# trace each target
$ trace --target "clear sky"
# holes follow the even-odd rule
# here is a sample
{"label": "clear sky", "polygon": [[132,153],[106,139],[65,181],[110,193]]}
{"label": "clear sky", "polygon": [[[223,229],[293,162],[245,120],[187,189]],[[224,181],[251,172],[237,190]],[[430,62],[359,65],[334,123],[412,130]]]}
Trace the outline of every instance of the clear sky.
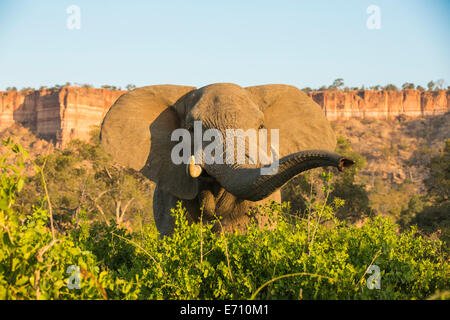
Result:
{"label": "clear sky", "polygon": [[[447,87],[450,81],[450,0],[388,0],[384,1],[346,0],[285,1],[241,0],[140,1],[136,0],[52,0],[0,0],[0,91],[11,85],[18,88],[48,86],[69,82],[91,84],[95,86],[106,84],[125,87],[129,83],[139,86],[165,83],[201,86],[216,82],[232,82],[244,86],[271,83],[286,83],[302,88],[308,86],[315,88],[331,84],[334,79],[343,78],[346,86],[401,84],[411,82],[425,86],[429,80],[445,79]],[[70,4],[80,7],[80,29],[69,30],[66,22],[71,15],[66,12]],[[380,29],[369,29],[366,24],[370,16],[366,11],[371,4],[380,7]]]}

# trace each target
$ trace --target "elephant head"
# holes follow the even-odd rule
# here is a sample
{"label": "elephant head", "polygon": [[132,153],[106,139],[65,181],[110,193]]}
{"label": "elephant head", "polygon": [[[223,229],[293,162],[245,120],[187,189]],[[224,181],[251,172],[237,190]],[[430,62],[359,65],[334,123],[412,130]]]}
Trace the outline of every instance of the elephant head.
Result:
{"label": "elephant head", "polygon": [[[343,170],[352,165],[353,161],[333,152],[336,145],[336,139],[332,129],[319,105],[296,87],[285,85],[266,85],[243,88],[235,84],[220,83],[198,88],[170,85],[149,86],[136,89],[121,96],[110,109],[104,119],[101,131],[101,140],[105,149],[120,164],[134,168],[156,183],[158,191],[164,194],[159,203],[161,207],[168,198],[185,200],[195,222],[199,208],[203,204],[207,213],[222,215],[231,229],[245,214],[251,204],[268,199],[292,178],[303,171],[322,166],[333,166]],[[260,161],[249,161],[242,163],[226,161],[225,157],[236,152],[218,154],[214,157],[223,157],[223,163],[211,163],[200,157],[195,162],[175,164],[171,157],[172,151],[178,142],[171,139],[172,131],[183,128],[193,134],[194,121],[201,121],[202,130],[214,129],[226,136],[226,129],[258,130],[265,129],[270,133],[272,129],[278,129],[278,171],[274,174],[262,174]],[[170,235],[172,226],[164,226],[156,220],[159,231]],[[171,215],[154,204],[155,215]],[[249,145],[245,144],[244,157],[249,158]]]}

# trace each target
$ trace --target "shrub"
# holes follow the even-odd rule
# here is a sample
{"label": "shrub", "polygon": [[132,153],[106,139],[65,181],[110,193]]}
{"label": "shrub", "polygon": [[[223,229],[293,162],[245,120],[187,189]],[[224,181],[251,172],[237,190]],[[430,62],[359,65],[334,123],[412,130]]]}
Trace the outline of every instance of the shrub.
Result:
{"label": "shrub", "polygon": [[102,85],[101,87],[102,89],[113,90],[121,90],[121,88],[116,86],[110,85]]}
{"label": "shrub", "polygon": [[414,89],[415,87],[416,86],[412,83],[405,82],[402,86],[402,89],[405,90],[410,89]]}
{"label": "shrub", "polygon": [[[316,201],[306,217],[291,216],[288,204],[273,204],[260,208],[277,223],[270,229],[259,229],[255,223],[249,225],[246,233],[225,233],[212,231],[212,224],[189,224],[186,218],[186,211],[180,202],[172,211],[176,221],[176,228],[172,237],[159,238],[153,224],[145,225],[139,232],[131,233],[111,222],[109,226],[102,222],[90,221],[82,211],[74,229],[65,235],[53,230],[51,207],[45,208],[48,198],[43,198],[41,205],[33,207],[31,215],[13,206],[16,194],[22,191],[24,183],[23,168],[28,154],[17,145],[4,141],[15,157],[14,165],[7,165],[6,157],[2,157],[0,163],[0,299],[265,299],[412,299],[444,296],[450,284],[448,259],[439,240],[429,240],[420,236],[414,227],[401,234],[396,233],[397,226],[388,220],[378,217],[370,220],[360,228],[336,220],[333,213],[342,203],[337,200],[330,204]],[[376,265],[380,269],[381,289],[371,289],[366,286],[369,279],[368,266]],[[36,170],[42,173],[42,167],[35,166]]]}
{"label": "shrub", "polygon": [[336,151],[354,160],[356,164],[349,169],[332,178],[332,181],[326,181],[327,173],[338,171],[334,169],[319,169],[311,170],[295,178],[282,189],[282,197],[284,201],[289,201],[293,210],[302,213],[307,210],[307,202],[311,202],[314,199],[320,199],[324,200],[323,188],[327,187],[328,182],[332,182],[333,187],[329,196],[330,201],[334,201],[335,197],[345,200],[344,205],[336,209],[337,216],[341,219],[347,219],[353,222],[367,216],[371,216],[374,212],[370,207],[368,194],[364,185],[356,182],[356,177],[358,173],[366,164],[366,159],[361,155],[353,151],[348,140],[342,137],[338,137]]}
{"label": "shrub", "polygon": [[428,234],[436,233],[439,237],[446,245],[446,249],[450,251],[450,218],[448,213],[450,212],[450,202],[449,198],[450,186],[450,139],[444,140],[444,147],[439,154],[431,157],[428,166],[430,174],[424,181],[425,186],[427,189],[427,194],[421,197],[415,196],[411,198],[407,209],[402,212],[401,219],[401,224],[404,226],[416,225],[424,232]]}
{"label": "shrub", "polygon": [[[98,131],[92,131],[92,144],[73,139],[64,150],[58,150],[46,156],[39,156],[34,160],[39,167],[45,163],[44,169],[49,191],[52,195],[53,211],[56,226],[63,230],[72,228],[72,219],[77,218],[83,208],[89,219],[97,219],[108,223],[111,218],[118,224],[130,227],[140,223],[139,219],[151,220],[152,208],[152,198],[153,186],[149,180],[144,178],[138,173],[133,170],[114,165],[108,156],[99,145]],[[30,212],[33,205],[38,205],[40,201],[40,195],[43,193],[40,174],[36,174],[27,178],[27,183],[25,187],[25,192],[18,195],[17,206]]]}
{"label": "shrub", "polygon": [[383,88],[387,91],[396,91],[399,89],[393,84],[389,84],[387,85]]}
{"label": "shrub", "polygon": [[25,87],[23,88],[19,91],[23,94],[25,94],[31,91],[34,91],[35,89],[31,87]]}

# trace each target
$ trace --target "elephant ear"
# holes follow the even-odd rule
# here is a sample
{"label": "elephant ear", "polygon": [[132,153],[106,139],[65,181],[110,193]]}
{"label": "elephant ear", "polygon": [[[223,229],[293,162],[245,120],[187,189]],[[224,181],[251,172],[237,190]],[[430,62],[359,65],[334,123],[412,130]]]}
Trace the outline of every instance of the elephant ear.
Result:
{"label": "elephant ear", "polygon": [[119,164],[135,169],[156,183],[160,188],[169,192],[178,198],[191,199],[197,195],[198,190],[197,181],[186,174],[186,164],[175,165],[171,160],[171,149],[179,142],[171,141],[171,132],[179,127],[180,120],[172,106],[181,97],[196,88],[186,86],[166,85],[158,85],[139,88],[122,95],[109,110],[103,121],[101,129],[101,141],[104,148]]}
{"label": "elephant ear", "polygon": [[336,144],[336,138],[330,124],[320,106],[316,103],[303,92],[295,87],[287,85],[263,85],[261,86],[247,87],[254,102],[259,105],[264,114],[265,122],[265,126],[269,129],[279,129],[279,154],[280,158],[290,154],[305,150],[320,149],[334,151]]}

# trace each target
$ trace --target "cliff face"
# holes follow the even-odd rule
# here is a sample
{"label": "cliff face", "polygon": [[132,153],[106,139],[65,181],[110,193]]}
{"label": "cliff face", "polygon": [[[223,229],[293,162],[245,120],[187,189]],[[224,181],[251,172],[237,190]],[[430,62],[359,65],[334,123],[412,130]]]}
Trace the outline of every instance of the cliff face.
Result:
{"label": "cliff face", "polygon": [[15,123],[19,123],[24,126],[29,128],[37,135],[46,139],[53,140],[59,145],[63,145],[68,141],[75,138],[85,140],[89,140],[89,133],[93,126],[99,125],[110,106],[114,103],[116,99],[126,91],[115,91],[102,89],[71,87],[64,87],[57,90],[47,89],[36,91],[30,91],[25,93],[17,92],[0,92],[0,130],[8,127]]}
{"label": "cliff face", "polygon": [[[53,140],[59,145],[63,145],[68,141],[75,138],[89,140],[89,133],[93,126],[98,126],[109,108],[119,96],[126,92],[103,89],[72,87],[64,87],[60,89],[47,89],[23,93],[19,92],[0,92],[0,131],[17,123],[29,128],[37,135],[49,140]],[[321,91],[311,92],[310,96],[323,108],[329,120],[336,120],[354,118],[363,118],[386,119],[402,114],[409,117],[429,116],[443,114],[450,111],[450,94],[445,90],[434,92],[426,92],[415,90],[393,91]]]}
{"label": "cliff face", "polygon": [[311,98],[323,108],[329,120],[335,120],[357,118],[388,119],[400,115],[404,115],[409,117],[432,116],[446,113],[450,111],[450,93],[446,90],[442,90],[435,92],[412,90],[394,91],[381,91],[368,90],[364,91],[316,91],[309,94]]}

